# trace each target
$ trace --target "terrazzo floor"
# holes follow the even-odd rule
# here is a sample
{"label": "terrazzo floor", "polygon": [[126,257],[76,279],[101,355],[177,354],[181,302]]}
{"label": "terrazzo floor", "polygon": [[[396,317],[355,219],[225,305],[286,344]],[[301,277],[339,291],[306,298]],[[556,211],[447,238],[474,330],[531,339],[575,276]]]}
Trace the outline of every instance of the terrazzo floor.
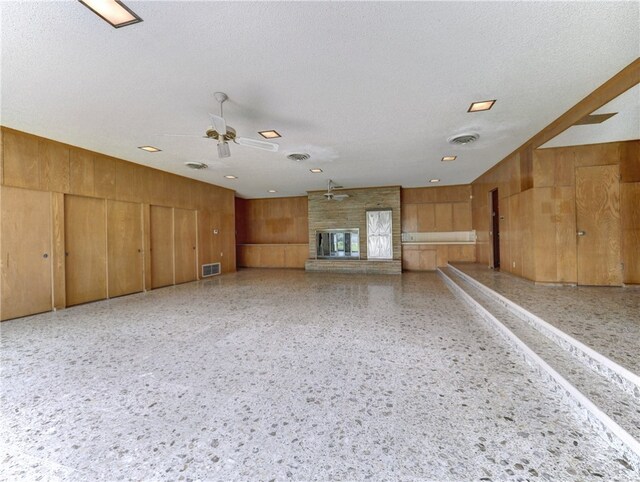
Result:
{"label": "terrazzo floor", "polygon": [[0,402],[0,478],[7,480],[485,480],[638,480],[638,474],[564,403],[562,396],[551,391],[491,327],[454,297],[435,273],[406,273],[401,276],[347,275],[284,270],[246,270],[212,279],[1,323],[0,330],[2,396]]}
{"label": "terrazzo floor", "polygon": [[559,286],[539,285],[505,272],[495,271],[479,264],[453,263],[457,268],[578,340],[602,354],[634,373],[640,375],[640,290],[636,287],[613,287]]}

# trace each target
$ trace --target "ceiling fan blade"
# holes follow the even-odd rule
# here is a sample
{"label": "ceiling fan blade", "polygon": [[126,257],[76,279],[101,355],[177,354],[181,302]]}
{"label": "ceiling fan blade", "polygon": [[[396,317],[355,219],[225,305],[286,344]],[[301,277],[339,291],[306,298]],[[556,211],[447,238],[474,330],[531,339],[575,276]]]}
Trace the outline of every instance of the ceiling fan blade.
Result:
{"label": "ceiling fan blade", "polygon": [[277,152],[279,148],[279,145],[274,143],[259,140],[248,138],[241,137],[237,137],[235,140],[236,143],[244,146],[256,148],[265,150],[273,152]]}
{"label": "ceiling fan blade", "polygon": [[216,114],[210,114],[213,124],[214,129],[220,134],[224,135],[228,132],[227,131],[226,123],[223,117],[215,115]]}
{"label": "ceiling fan blade", "polygon": [[176,134],[162,134],[162,136],[167,137],[184,137],[203,138],[207,138],[206,136],[198,135],[177,134]]}

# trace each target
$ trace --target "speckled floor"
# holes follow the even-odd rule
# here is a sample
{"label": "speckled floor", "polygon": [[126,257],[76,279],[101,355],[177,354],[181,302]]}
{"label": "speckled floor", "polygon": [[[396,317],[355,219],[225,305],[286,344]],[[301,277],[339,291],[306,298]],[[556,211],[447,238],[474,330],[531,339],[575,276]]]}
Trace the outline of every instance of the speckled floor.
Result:
{"label": "speckled floor", "polygon": [[600,438],[477,315],[456,299],[434,273],[407,273],[401,276],[344,275],[282,270],[245,270],[237,274],[1,323],[2,387],[0,437],[0,478],[11,480],[59,479],[74,480],[476,480],[631,480],[639,476]]}
{"label": "speckled floor", "polygon": [[640,287],[627,287],[545,286],[502,272],[492,270],[480,264],[454,263],[455,267],[470,275],[490,288],[508,298],[534,314],[636,374],[640,374]]}

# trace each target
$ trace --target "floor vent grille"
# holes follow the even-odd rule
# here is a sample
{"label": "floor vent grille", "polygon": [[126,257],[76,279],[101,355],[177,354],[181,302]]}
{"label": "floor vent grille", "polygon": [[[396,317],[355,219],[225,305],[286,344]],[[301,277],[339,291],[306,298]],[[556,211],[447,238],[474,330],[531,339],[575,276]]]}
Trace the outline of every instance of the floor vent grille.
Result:
{"label": "floor vent grille", "polygon": [[204,264],[202,266],[202,278],[208,277],[220,274],[221,270],[219,261],[218,263]]}

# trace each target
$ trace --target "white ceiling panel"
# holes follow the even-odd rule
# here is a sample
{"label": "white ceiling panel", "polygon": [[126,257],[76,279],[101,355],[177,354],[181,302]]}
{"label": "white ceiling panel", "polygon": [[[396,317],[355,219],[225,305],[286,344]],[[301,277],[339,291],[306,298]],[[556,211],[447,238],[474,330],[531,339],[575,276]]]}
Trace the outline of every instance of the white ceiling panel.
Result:
{"label": "white ceiling panel", "polygon": [[[77,1],[37,2],[1,2],[1,121],[3,125],[233,189],[245,198],[304,194],[307,190],[322,189],[330,177],[345,187],[385,185],[426,186],[429,178],[441,178],[441,185],[469,183],[627,65],[640,56],[640,3],[632,2],[126,2],[145,21],[118,30],[111,27]],[[232,144],[230,158],[218,159],[214,140],[166,136],[162,134],[203,134],[210,124],[208,112],[216,112],[215,91],[230,95],[224,111],[226,120],[241,136],[259,138],[257,131],[274,129],[282,134],[277,154]],[[481,135],[477,142],[465,147],[450,146],[445,139],[455,134],[470,131]],[[471,101],[498,99],[489,112],[466,113]],[[308,152],[312,158],[300,163],[285,159],[292,152]],[[208,163],[207,170],[193,171],[183,166],[188,160]],[[163,151],[152,155],[136,148],[150,143]],[[458,155],[454,163],[439,162],[444,155]],[[312,167],[322,167],[323,174],[310,174]],[[238,175],[238,180],[223,179],[226,174]]]}

